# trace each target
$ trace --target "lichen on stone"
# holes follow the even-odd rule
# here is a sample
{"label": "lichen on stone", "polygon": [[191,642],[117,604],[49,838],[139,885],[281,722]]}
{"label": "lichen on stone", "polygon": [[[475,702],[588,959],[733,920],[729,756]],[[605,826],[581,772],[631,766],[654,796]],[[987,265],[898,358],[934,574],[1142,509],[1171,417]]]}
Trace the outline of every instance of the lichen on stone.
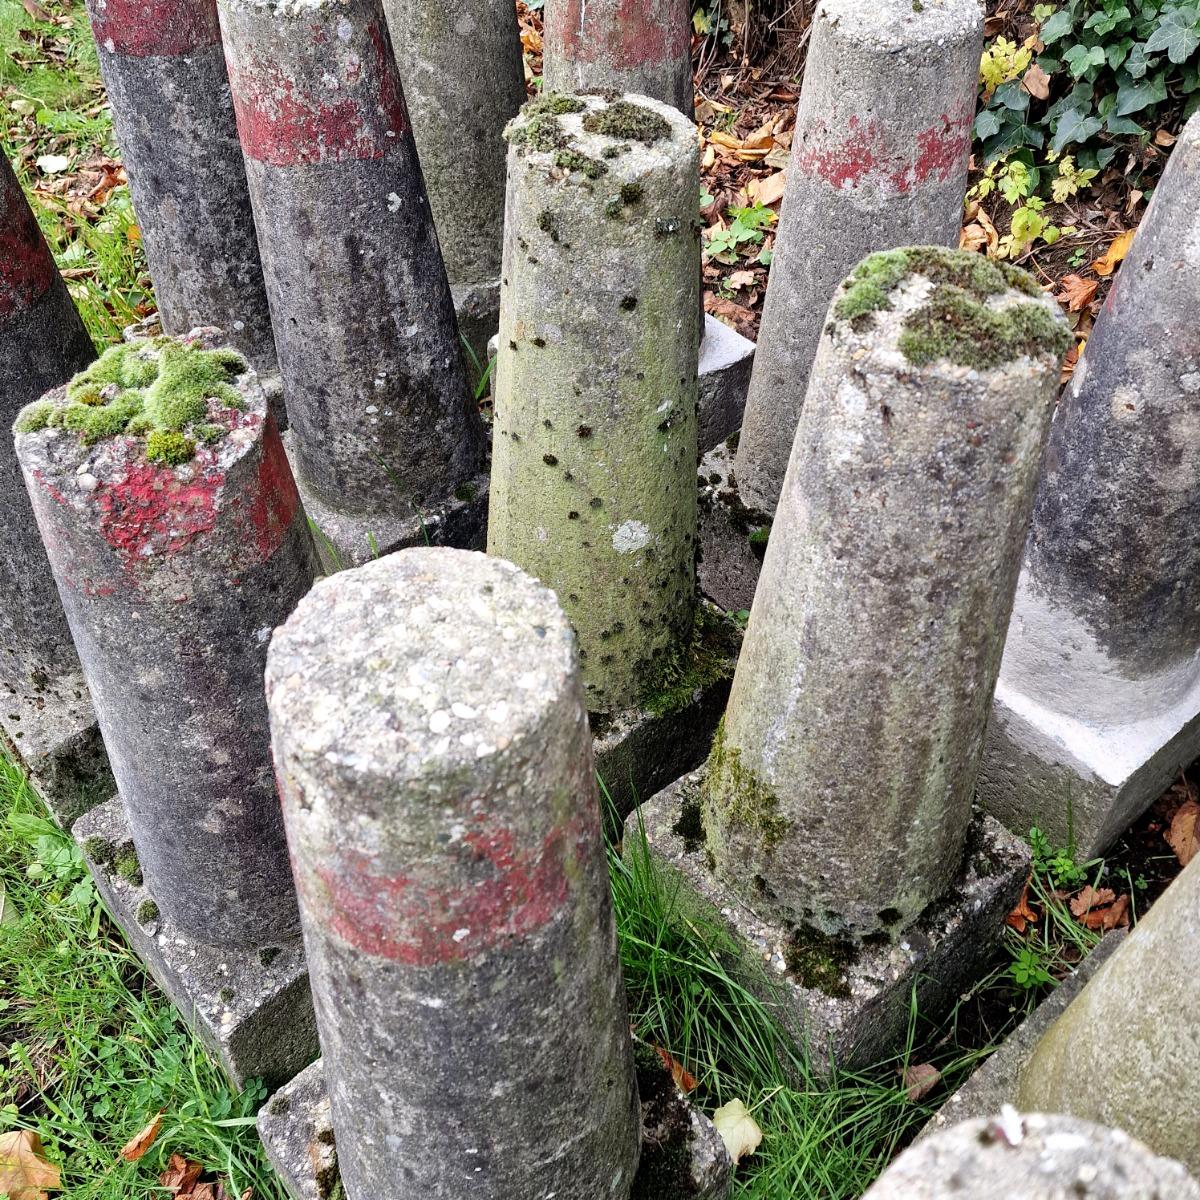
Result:
{"label": "lichen on stone", "polygon": [[[773,850],[788,832],[791,823],[780,813],[778,798],[773,791],[754,771],[743,764],[739,748],[728,745],[723,718],[716,732],[710,753],[703,791],[704,806],[707,812],[719,811],[721,824],[756,838],[764,850]],[[713,824],[706,820],[706,829],[712,830]]]}
{"label": "lichen on stone", "polygon": [[652,110],[622,98],[604,108],[590,112],[583,118],[583,127],[586,132],[603,135],[624,141],[637,141],[648,144],[671,136],[671,126],[666,119]]}

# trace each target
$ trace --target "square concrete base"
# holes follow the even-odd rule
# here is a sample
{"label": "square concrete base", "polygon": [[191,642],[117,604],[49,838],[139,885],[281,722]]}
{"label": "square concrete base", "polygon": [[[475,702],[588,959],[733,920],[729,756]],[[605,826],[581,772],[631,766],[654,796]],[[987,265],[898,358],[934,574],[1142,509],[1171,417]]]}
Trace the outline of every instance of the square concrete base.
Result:
{"label": "square concrete base", "polygon": [[[641,1164],[629,1200],[725,1200],[731,1187],[732,1165],[727,1151],[711,1122],[675,1090],[669,1075],[651,1051],[652,1063],[639,1056],[638,1079],[643,1111],[643,1143]],[[319,1059],[274,1095],[258,1113],[258,1131],[268,1157],[293,1200],[331,1200],[339,1185],[336,1145],[322,1063]]]}
{"label": "square concrete base", "polygon": [[1028,877],[1030,855],[1027,846],[990,818],[977,818],[969,833],[963,872],[949,893],[929,908],[896,944],[864,944],[834,987],[806,986],[788,964],[789,930],[762,920],[714,875],[696,830],[704,768],[673,783],[626,820],[625,856],[641,852],[640,826],[644,828],[652,865],[674,889],[679,919],[726,929],[740,952],[737,970],[747,988],[773,1008],[799,1048],[807,1048],[815,1070],[832,1059],[847,1069],[862,1069],[885,1061],[905,1044],[914,987],[921,1016],[935,1020],[950,1010],[961,994],[976,982]]}
{"label": "square concrete base", "polygon": [[123,804],[116,796],[78,820],[73,831],[108,910],[148,970],[238,1087],[257,1077],[272,1090],[293,1077],[320,1054],[308,976],[300,935],[283,944],[249,950],[219,948],[201,944],[181,934],[163,917],[138,872]]}
{"label": "square concrete base", "polygon": [[68,830],[77,818],[113,793],[115,787],[83,674],[74,673],[48,681],[43,690],[35,695],[0,695],[0,745],[22,766],[56,822]]}
{"label": "square concrete base", "polygon": [[699,358],[698,443],[702,452],[722,444],[741,427],[757,345],[711,315],[706,313]]}
{"label": "square concrete base", "polygon": [[[294,460],[292,465],[303,504],[310,523],[323,570],[328,573],[359,566],[395,551],[415,546],[434,545],[471,549],[485,549],[489,482],[487,474],[481,474],[461,486],[451,495],[432,503],[423,511],[394,515],[370,515],[348,514],[328,505],[309,488],[296,470]],[[291,461],[290,437],[284,436],[284,443]]]}
{"label": "square concrete base", "polygon": [[990,716],[977,793],[979,804],[1013,831],[1025,835],[1037,825],[1055,846],[1072,846],[1082,862],[1104,853],[1200,754],[1200,690],[1166,712],[1138,722],[1103,726],[1048,710],[1007,685],[1002,672]]}
{"label": "square concrete base", "polygon": [[711,605],[705,605],[702,622],[705,665],[696,667],[697,686],[690,690],[685,686],[653,705],[611,714],[591,714],[597,772],[620,820],[646,798],[705,761],[726,705],[740,647],[742,630]]}
{"label": "square concrete base", "polygon": [[1003,1043],[939,1109],[921,1131],[920,1138],[970,1119],[997,1115],[1004,1104],[1016,1104],[1021,1073],[1031,1058],[1041,1038],[1124,940],[1127,930],[1108,933],[1091,953],[1021,1024]]}
{"label": "square concrete base", "polygon": [[741,503],[732,474],[734,451],[729,445],[720,445],[703,456],[698,471],[699,506],[698,529],[700,548],[697,564],[698,581],[701,592],[718,607],[727,612],[747,611],[751,608],[770,531],[770,521],[766,516],[748,509]]}

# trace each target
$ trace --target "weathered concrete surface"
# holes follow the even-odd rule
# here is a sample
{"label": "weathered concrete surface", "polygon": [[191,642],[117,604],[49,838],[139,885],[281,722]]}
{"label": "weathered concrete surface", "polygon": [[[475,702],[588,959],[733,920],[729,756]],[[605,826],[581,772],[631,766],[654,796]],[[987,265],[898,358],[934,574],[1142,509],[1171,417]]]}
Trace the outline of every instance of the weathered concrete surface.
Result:
{"label": "weathered concrete surface", "polygon": [[625,824],[624,855],[649,852],[652,865],[675,891],[677,920],[713,924],[728,931],[741,955],[732,968],[746,987],[772,1007],[798,1046],[809,1050],[811,1067],[819,1071],[831,1060],[850,1070],[876,1065],[902,1048],[907,1033],[914,987],[921,1016],[933,1020],[950,1011],[963,993],[977,980],[1029,875],[1029,847],[990,818],[978,819],[969,831],[963,867],[949,890],[891,945],[877,941],[861,946],[813,938],[765,917],[759,903],[748,904],[712,872],[705,847],[701,797],[705,773],[703,768],[673,783],[630,815]]}
{"label": "weathered concrete surface", "polygon": [[[23,431],[16,439],[17,454],[91,692],[145,875],[164,913],[183,935],[218,945],[252,947],[290,937],[299,925],[270,757],[266,707],[261,682],[267,639],[311,584],[317,566],[312,541],[275,425],[252,368],[231,352],[234,363],[220,358],[222,379],[198,384],[200,421],[183,426],[195,439],[190,460],[173,465],[147,457],[152,442],[128,430],[85,444],[85,435],[60,425]],[[142,389],[93,386],[94,404],[75,401],[78,390],[59,389],[47,395],[42,413],[63,410],[64,418],[113,415],[129,395],[145,396],[145,413],[183,401],[168,385],[192,355],[225,345],[220,331],[200,329],[185,340],[113,349],[128,370],[143,373]]]}
{"label": "weathered concrete surface", "polygon": [[[319,1052],[308,974],[299,935],[253,949],[217,948],[183,933],[163,912],[160,896],[141,879],[140,863],[134,853],[128,818],[119,797],[114,797],[77,820],[73,831],[106,907],[147,969],[237,1086],[259,1078],[272,1090],[297,1075]],[[204,874],[217,895],[220,887],[220,865],[197,860],[192,872]]]}
{"label": "weathered concrete surface", "polygon": [[703,595],[724,612],[749,612],[752,605],[772,525],[767,515],[746,508],[741,504],[732,471],[734,439],[730,443],[719,445],[702,457],[698,471],[699,521],[699,549],[696,568],[698,585]]}
{"label": "weathered concrete surface", "polygon": [[741,427],[757,345],[711,315],[705,314],[699,353],[698,444],[702,453],[722,443]]}
{"label": "weathered concrete surface", "polygon": [[920,1136],[925,1137],[969,1119],[984,1117],[1000,1112],[1004,1104],[1015,1105],[1018,1099],[1019,1077],[1041,1038],[1128,935],[1125,930],[1114,930],[1108,934],[1059,986],[1037,1006],[955,1093],[950,1096],[924,1127]]}
{"label": "weathered concrete surface", "polygon": [[617,92],[646,95],[678,109],[692,120],[694,96],[691,56],[691,5],[688,0],[547,0],[544,10],[545,27],[543,68],[546,91],[577,93]]}
{"label": "weathered concrete surface", "polygon": [[506,561],[463,551],[424,549],[405,552],[320,582],[273,640],[266,673],[275,756],[297,883],[335,1129],[350,1131],[338,1156],[349,1196],[565,1195],[626,1200],[638,1158],[637,1099],[589,736],[573,633],[553,594]]}
{"label": "weathered concrete surface", "polygon": [[1070,341],[1062,313],[1026,273],[956,251],[924,247],[868,257],[836,295],[816,363],[706,788],[706,837],[719,874],[765,917],[833,937],[895,936],[941,895],[960,871],[980,754],[1063,353]]}
{"label": "weathered concrete surface", "polygon": [[65,825],[112,790],[111,777],[82,673],[8,432],[20,409],[88,365],[96,354],[7,158],[0,155],[0,380],[0,563],[0,741],[28,771],[55,818]]}
{"label": "weathered concrete surface", "polygon": [[982,9],[976,0],[929,0],[880,6],[870,0],[822,0],[814,15],[785,194],[735,472],[743,504],[769,514],[775,511],[830,298],[852,266],[872,251],[913,244],[958,245],[982,41]]}
{"label": "weathered concrete surface", "polygon": [[638,96],[615,102],[550,96],[527,107],[508,132],[511,143],[488,539],[488,552],[514,561],[555,590],[577,631],[589,710],[600,713],[627,709],[654,692],[677,647],[687,642],[694,615],[696,413],[699,257],[694,195],[698,182],[698,145],[693,125],[669,106]]}
{"label": "weathered concrete surface", "polygon": [[[709,1119],[693,1107],[683,1095],[674,1089],[668,1073],[663,1087],[663,1068],[655,1053],[654,1063],[638,1055],[637,1069],[642,1111],[642,1153],[630,1200],[726,1200],[732,1183],[732,1166],[725,1146]],[[333,1200],[338,1183],[336,1143],[322,1061],[318,1060],[273,1096],[258,1114],[258,1130],[269,1159],[293,1200]]]}
{"label": "weathered concrete surface", "polygon": [[1065,845],[1070,832],[1084,857],[1102,853],[1160,794],[1168,780],[1200,753],[1200,610],[1194,590],[1200,571],[1200,274],[1200,119],[1192,118],[1181,136],[1056,415],[1004,658],[980,786],[981,802],[1017,831],[1036,824]]}
{"label": "weathered concrete surface", "polygon": [[450,293],[380,0],[319,0],[296,7],[287,1],[221,0],[220,13],[232,91],[274,320],[300,493],[314,512],[334,510],[344,519],[322,528],[346,563],[371,557],[370,534],[382,519],[418,518],[474,478],[483,465],[484,437],[478,410],[469,391]]}
{"label": "weathered concrete surface", "polygon": [[1018,1106],[1064,1112],[1119,1127],[1146,1141],[1156,1152],[1180,1159],[1193,1172],[1200,1171],[1200,1005],[1195,981],[1200,975],[1200,862],[1197,858],[1178,877],[1044,1037],[1020,1075]]}
{"label": "weathered concrete surface", "polygon": [[268,302],[222,48],[215,0],[89,0],[88,9],[103,75],[163,323],[168,333],[183,334],[198,326],[218,325],[264,376],[274,373],[277,363]]}
{"label": "weathered concrete surface", "polygon": [[1200,1200],[1200,1187],[1178,1161],[1155,1156],[1151,1149],[1120,1131],[1062,1115],[1018,1114],[1010,1109],[999,1117],[977,1118],[930,1137],[903,1153],[862,1200],[1042,1200]]}

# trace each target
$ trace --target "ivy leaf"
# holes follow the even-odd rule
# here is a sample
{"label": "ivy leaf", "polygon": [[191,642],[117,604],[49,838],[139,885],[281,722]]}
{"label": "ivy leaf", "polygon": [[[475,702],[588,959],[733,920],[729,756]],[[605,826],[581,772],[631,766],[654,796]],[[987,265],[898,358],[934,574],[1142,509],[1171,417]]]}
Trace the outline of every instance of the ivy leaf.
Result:
{"label": "ivy leaf", "polygon": [[1048,45],[1058,40],[1072,32],[1073,24],[1073,17],[1071,11],[1067,8],[1063,8],[1051,15],[1042,25],[1040,31],[1040,38],[1043,43]]}
{"label": "ivy leaf", "polygon": [[1020,80],[1013,80],[997,88],[994,97],[994,103],[999,103],[1007,110],[1024,113],[1028,110],[1030,102],[1030,93],[1024,89]]}
{"label": "ivy leaf", "polygon": [[985,141],[999,133],[1004,123],[1002,115],[993,109],[985,109],[980,111],[975,121],[974,130],[975,136],[980,140]]}
{"label": "ivy leaf", "polygon": [[1119,117],[1140,111],[1151,105],[1164,101],[1167,97],[1167,89],[1165,73],[1139,82],[1130,81],[1121,84],[1117,91],[1114,115]]}
{"label": "ivy leaf", "polygon": [[1177,64],[1185,62],[1200,46],[1200,34],[1196,31],[1200,22],[1200,10],[1193,8],[1181,8],[1167,11],[1159,26],[1147,41],[1145,48],[1147,52],[1165,50],[1171,62]]}
{"label": "ivy leaf", "polygon": [[1077,44],[1069,49],[1063,57],[1073,77],[1078,79],[1093,67],[1103,66],[1106,60],[1103,49],[1097,46],[1087,47]]}
{"label": "ivy leaf", "polygon": [[1125,69],[1132,79],[1139,79],[1145,76],[1151,64],[1151,60],[1147,56],[1143,45],[1139,43],[1133,45],[1125,62]]}
{"label": "ivy leaf", "polygon": [[1101,118],[1091,116],[1079,109],[1070,109],[1065,112],[1059,120],[1050,145],[1050,149],[1059,153],[1068,145],[1078,142],[1085,142],[1099,132],[1104,123]]}
{"label": "ivy leaf", "polygon": [[1131,118],[1114,115],[1108,117],[1105,127],[1107,131],[1115,135],[1139,135],[1145,132],[1145,128]]}

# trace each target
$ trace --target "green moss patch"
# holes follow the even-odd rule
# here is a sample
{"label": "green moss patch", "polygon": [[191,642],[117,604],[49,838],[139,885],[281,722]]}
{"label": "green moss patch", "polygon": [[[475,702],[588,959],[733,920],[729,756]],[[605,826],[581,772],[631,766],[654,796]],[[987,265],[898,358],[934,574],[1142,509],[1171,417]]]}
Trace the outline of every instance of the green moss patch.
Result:
{"label": "green moss patch", "polygon": [[847,969],[857,960],[858,950],[849,939],[830,936],[808,927],[795,929],[785,943],[783,949],[785,964],[791,973],[802,986],[820,991],[833,997],[846,998],[852,993],[845,977]]}
{"label": "green moss patch", "polygon": [[561,169],[573,172],[580,172],[590,179],[598,179],[608,173],[609,168],[604,162],[571,149],[561,149],[555,155],[554,164]]}
{"label": "green moss patch", "polygon": [[146,344],[114,346],[66,386],[64,404],[42,399],[28,406],[18,415],[14,428],[17,433],[35,433],[48,428],[62,428],[77,434],[85,447],[118,436],[144,437],[147,460],[174,467],[193,458],[197,442],[212,444],[223,438],[226,428],[209,420],[209,402],[216,401],[222,408],[244,409],[244,401],[231,382],[248,368],[241,355],[230,349],[205,350],[187,346],[164,336]]}
{"label": "green moss patch", "polygon": [[600,134],[624,141],[637,141],[648,144],[671,136],[671,126],[667,120],[654,111],[626,100],[618,100],[604,108],[588,113],[583,120],[583,129],[590,133]]}
{"label": "green moss patch", "polygon": [[136,918],[140,926],[145,926],[150,924],[159,919],[160,913],[158,905],[153,900],[147,899],[141,902],[136,911]]}
{"label": "green moss patch", "polygon": [[681,711],[689,705],[697,692],[706,690],[722,680],[732,678],[740,643],[739,632],[736,627],[701,604],[696,611],[691,638],[687,644],[663,660],[645,691],[641,705],[654,716],[663,716]]}
{"label": "green moss patch", "polygon": [[561,93],[546,93],[524,105],[521,111],[523,116],[530,117],[545,114],[558,116],[582,112],[588,107],[585,102],[577,97]]}
{"label": "green moss patch", "polygon": [[754,833],[764,850],[774,849],[790,829],[790,823],[779,811],[779,801],[773,790],[742,762],[739,748],[728,746],[723,719],[716,733],[708,761],[708,772],[704,785],[705,806],[711,809],[719,809],[724,822],[737,828],[741,833]]}

